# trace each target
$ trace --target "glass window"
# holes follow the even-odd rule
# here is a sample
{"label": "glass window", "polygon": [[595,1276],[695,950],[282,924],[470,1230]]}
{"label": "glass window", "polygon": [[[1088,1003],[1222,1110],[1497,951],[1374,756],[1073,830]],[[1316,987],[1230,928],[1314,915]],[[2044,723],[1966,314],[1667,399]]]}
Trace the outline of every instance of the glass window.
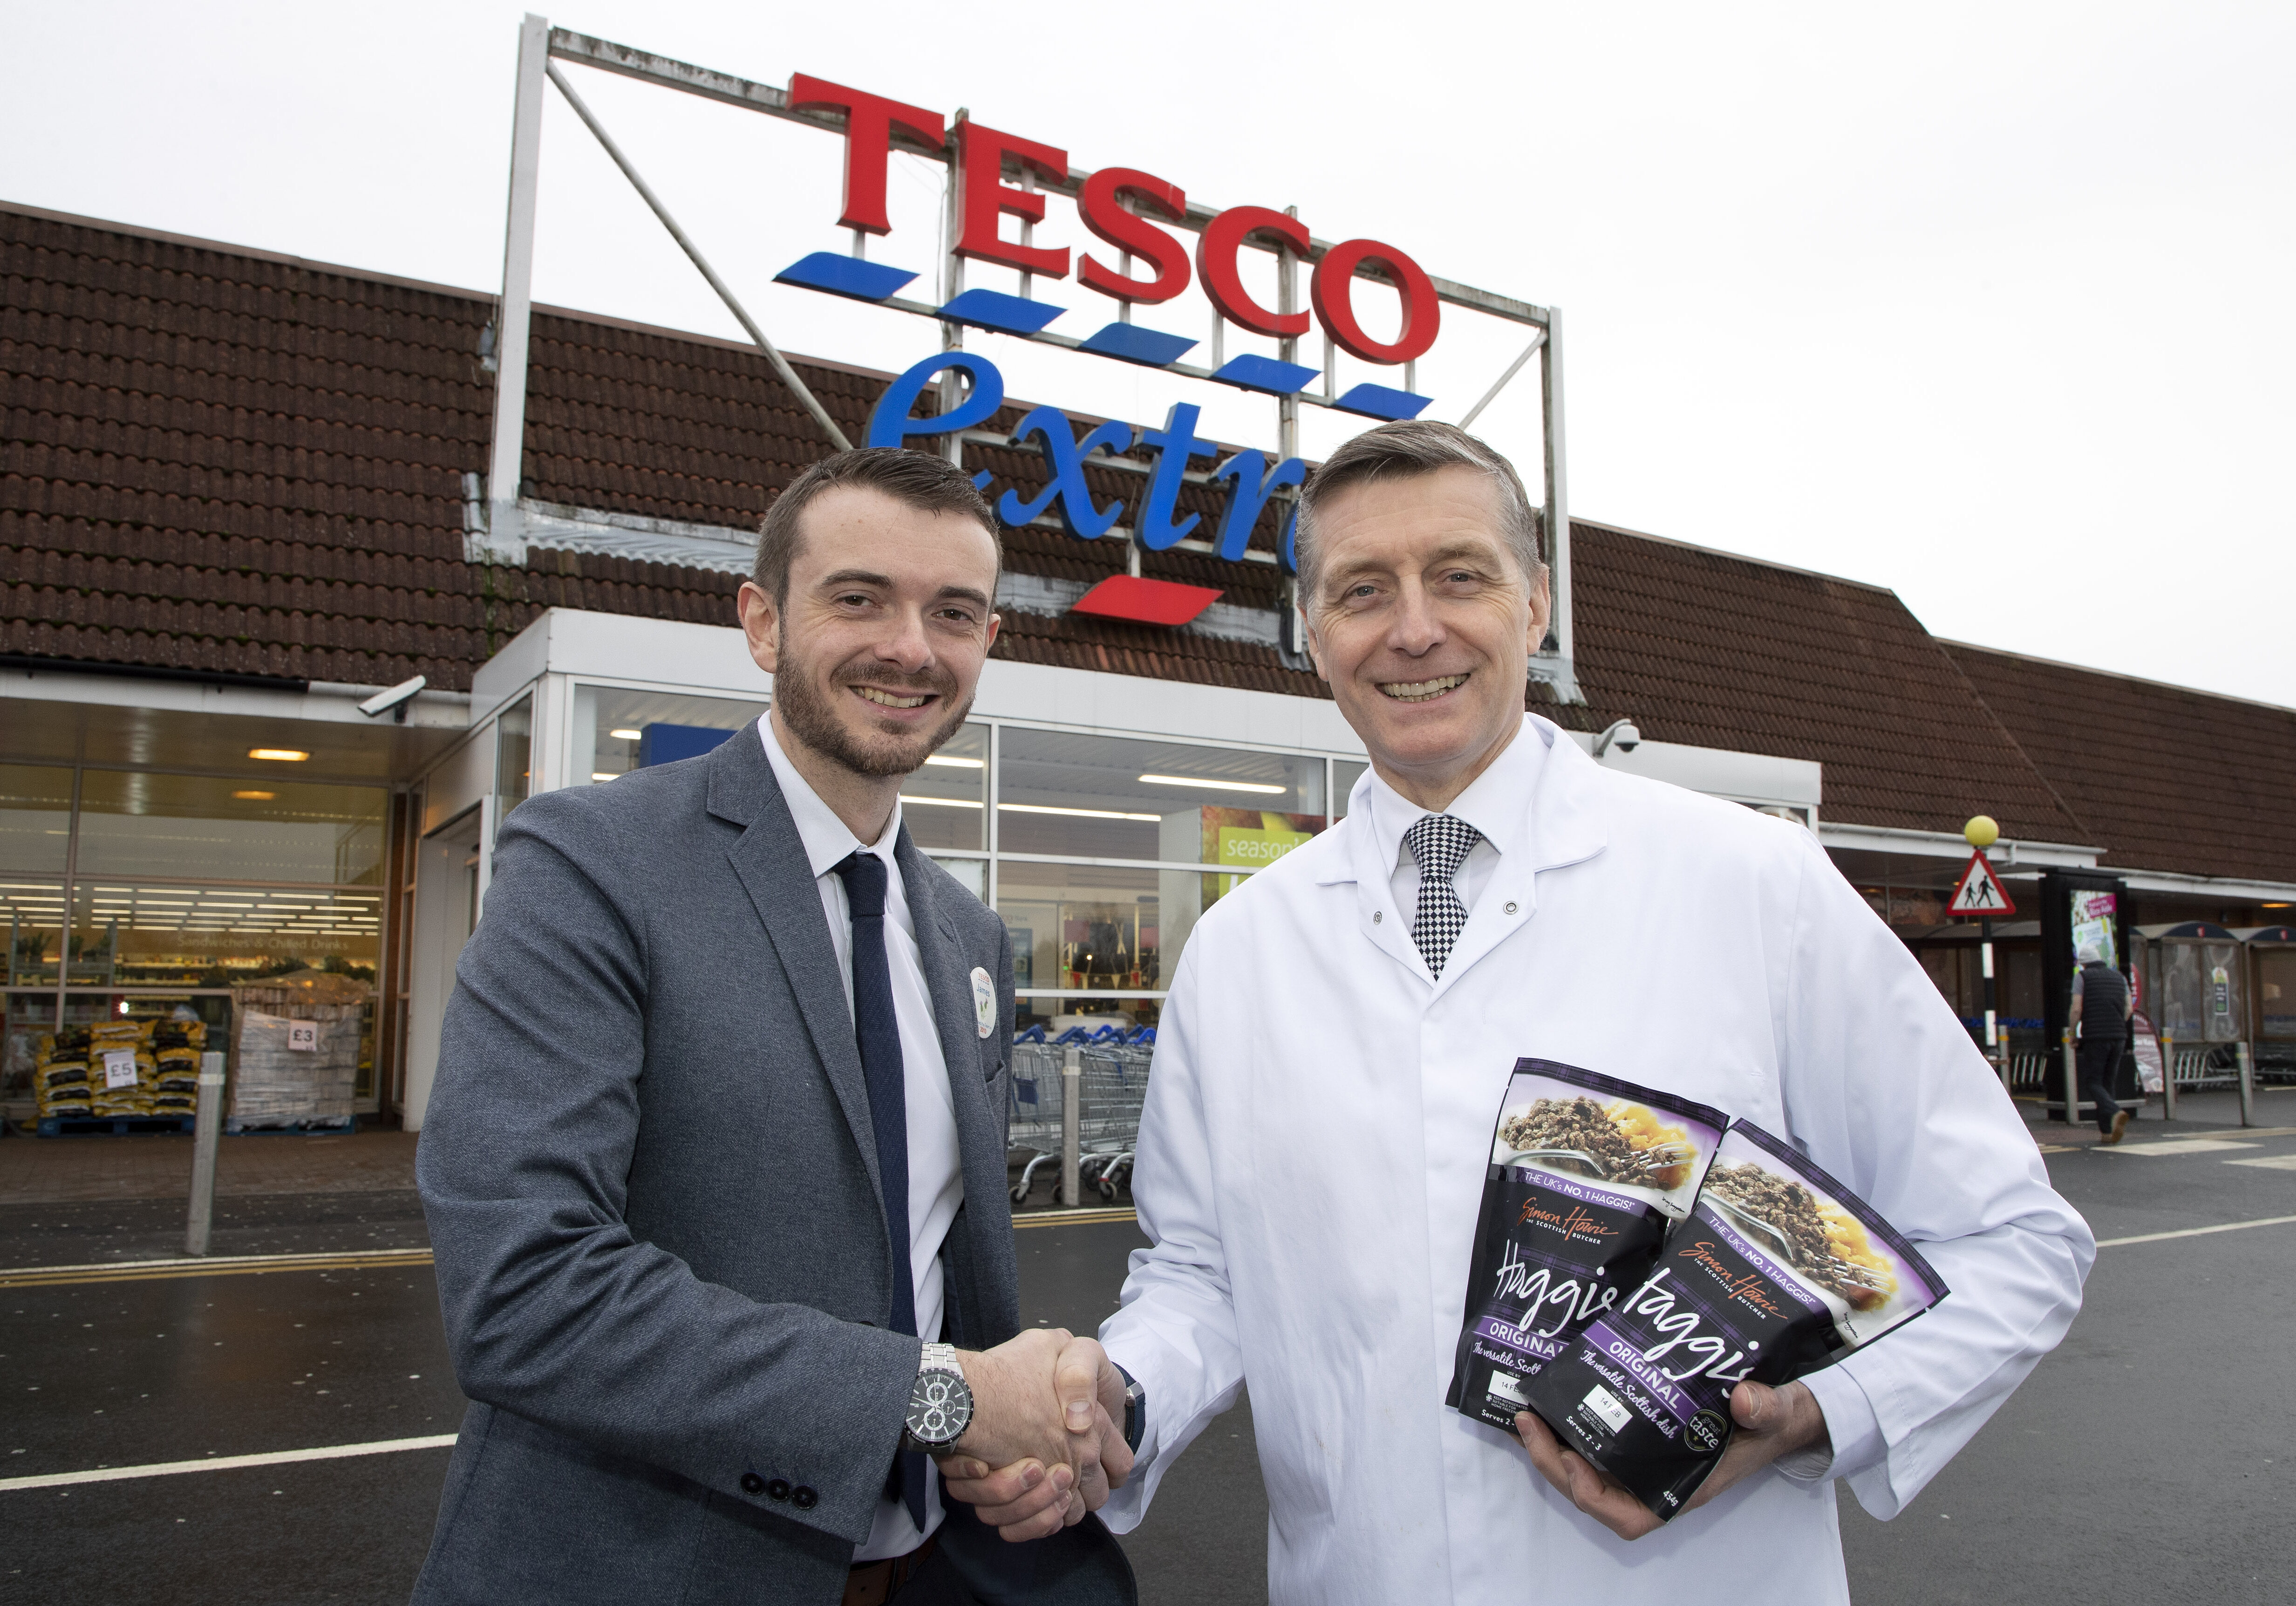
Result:
{"label": "glass window", "polygon": [[[988,746],[988,727],[970,722],[901,784],[904,820],[920,849],[980,850],[986,847],[985,832]],[[985,893],[985,887],[976,887],[976,895]]]}
{"label": "glass window", "polygon": [[388,795],[383,788],[306,783],[282,779],[225,778],[92,770],[84,771],[78,870],[84,877],[167,877],[375,885],[381,878]]}
{"label": "glass window", "polygon": [[62,879],[48,880],[0,876],[0,919],[6,923],[10,945],[7,980],[9,985],[53,984],[62,944],[64,901]]}
{"label": "glass window", "polygon": [[1002,850],[1087,857],[1259,865],[1324,828],[1324,760],[1290,755],[1007,728],[1003,735],[997,821]]}
{"label": "glass window", "polygon": [[1341,760],[1334,760],[1332,765],[1336,817],[1344,817],[1348,811],[1350,797],[1357,782],[1369,769],[1367,762]]}
{"label": "glass window", "polygon": [[578,684],[574,693],[574,727],[570,776],[572,785],[609,780],[641,766],[642,761],[666,762],[666,758],[692,756],[720,740],[705,733],[735,730],[756,720],[767,704],[763,696],[752,700],[630,690]]}
{"label": "glass window", "polygon": [[496,765],[496,828],[498,833],[503,821],[531,792],[533,694],[529,691],[504,709],[495,721]]}
{"label": "glass window", "polygon": [[1013,939],[1015,987],[1021,989],[1162,990],[1160,902],[1163,881],[1194,882],[1208,878],[1196,872],[1166,872],[1005,861],[999,868],[998,910]]}
{"label": "glass window", "polygon": [[2255,951],[2259,995],[2259,1037],[2278,1042],[2296,1040],[2296,947],[2259,947]]}
{"label": "glass window", "polygon": [[380,950],[382,896],[379,892],[137,884],[127,881],[82,878],[74,887],[70,982],[76,986],[217,986],[306,967],[346,972],[362,980],[373,980]]}
{"label": "glass window", "polygon": [[66,867],[70,833],[72,776],[70,768],[0,765],[0,873],[60,875]]}

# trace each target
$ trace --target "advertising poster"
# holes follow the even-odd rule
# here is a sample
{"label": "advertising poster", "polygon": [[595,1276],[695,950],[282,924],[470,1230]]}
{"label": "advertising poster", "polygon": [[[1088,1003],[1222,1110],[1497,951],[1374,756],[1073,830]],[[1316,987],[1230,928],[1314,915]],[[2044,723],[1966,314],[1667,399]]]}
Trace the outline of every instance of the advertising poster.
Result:
{"label": "advertising poster", "polygon": [[2117,945],[2117,896],[2114,893],[2075,890],[2070,895],[2070,924],[2073,951],[2076,960],[2083,947],[2094,943],[2103,962],[2119,969],[2121,962]]}

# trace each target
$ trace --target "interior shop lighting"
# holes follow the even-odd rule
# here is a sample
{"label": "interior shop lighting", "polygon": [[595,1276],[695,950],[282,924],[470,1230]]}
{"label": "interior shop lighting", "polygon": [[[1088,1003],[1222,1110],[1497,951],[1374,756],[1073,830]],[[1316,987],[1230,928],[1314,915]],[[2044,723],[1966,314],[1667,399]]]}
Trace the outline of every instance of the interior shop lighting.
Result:
{"label": "interior shop lighting", "polygon": [[247,756],[251,759],[262,761],[295,762],[307,761],[310,755],[308,751],[283,748],[255,747],[248,750]]}
{"label": "interior shop lighting", "polygon": [[902,795],[899,799],[904,804],[955,807],[978,811],[985,807],[980,801],[964,799]]}
{"label": "interior shop lighting", "polygon": [[1152,822],[1160,822],[1163,817],[1160,814],[1107,811],[1067,807],[999,803],[999,811],[1093,819]]}
{"label": "interior shop lighting", "polygon": [[1142,783],[1272,795],[1283,795],[1290,789],[1282,786],[1207,778],[1144,774],[1136,778]]}
{"label": "interior shop lighting", "polygon": [[630,741],[642,740],[643,733],[639,729],[622,728],[611,729],[608,734],[613,739]]}
{"label": "interior shop lighting", "polygon": [[609,781],[617,778],[617,772],[597,771],[593,771],[591,778],[594,783]]}
{"label": "interior shop lighting", "polygon": [[231,795],[236,800],[262,801],[270,801],[275,799],[276,794],[271,791],[264,790],[246,789],[234,791]]}
{"label": "interior shop lighting", "polygon": [[980,770],[986,766],[982,759],[938,754],[927,756],[924,763],[933,766]]}

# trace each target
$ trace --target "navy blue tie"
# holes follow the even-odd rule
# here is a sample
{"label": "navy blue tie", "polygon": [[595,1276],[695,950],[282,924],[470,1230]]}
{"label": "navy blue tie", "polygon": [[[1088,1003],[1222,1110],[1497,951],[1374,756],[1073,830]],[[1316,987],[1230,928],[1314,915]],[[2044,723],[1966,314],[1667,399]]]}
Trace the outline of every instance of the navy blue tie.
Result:
{"label": "navy blue tie", "polygon": [[[845,885],[851,923],[851,968],[857,1043],[864,1069],[880,1173],[893,1288],[891,1326],[904,1335],[917,1335],[910,1237],[909,1177],[904,1066],[884,930],[884,908],[889,877],[884,861],[874,854],[857,851],[833,867]],[[901,1452],[889,1478],[888,1492],[901,1499],[922,1533],[925,1522],[926,1457]]]}

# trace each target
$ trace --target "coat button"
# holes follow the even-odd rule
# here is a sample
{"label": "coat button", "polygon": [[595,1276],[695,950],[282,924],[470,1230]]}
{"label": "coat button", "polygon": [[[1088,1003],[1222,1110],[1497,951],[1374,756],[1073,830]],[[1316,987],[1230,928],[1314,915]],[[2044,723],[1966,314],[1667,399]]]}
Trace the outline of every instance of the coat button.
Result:
{"label": "coat button", "polygon": [[791,1502],[800,1510],[811,1510],[817,1503],[817,1493],[809,1487],[800,1485],[793,1489],[791,1495]]}
{"label": "coat button", "polygon": [[1505,912],[1511,916],[1517,912],[1518,905],[1513,902],[1507,902],[1505,906]]}
{"label": "coat button", "polygon": [[762,1493],[767,1487],[764,1478],[753,1471],[747,1471],[742,1474],[740,1479],[740,1485],[744,1493],[753,1495]]}
{"label": "coat button", "polygon": [[776,1478],[764,1486],[767,1496],[776,1502],[784,1502],[790,1499],[792,1488],[786,1479]]}
{"label": "coat button", "polygon": [[1382,923],[1383,917],[1383,911],[1375,911],[1373,917],[1374,925]]}

